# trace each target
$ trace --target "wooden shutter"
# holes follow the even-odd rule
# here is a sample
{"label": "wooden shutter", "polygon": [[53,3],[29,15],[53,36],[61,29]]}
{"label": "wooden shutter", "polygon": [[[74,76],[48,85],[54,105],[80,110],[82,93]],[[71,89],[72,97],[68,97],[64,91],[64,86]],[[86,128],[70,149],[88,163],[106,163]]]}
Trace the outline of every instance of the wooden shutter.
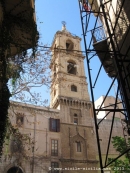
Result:
{"label": "wooden shutter", "polygon": [[49,121],[49,125],[50,131],[53,131],[52,126],[52,124],[53,118],[50,118]]}
{"label": "wooden shutter", "polygon": [[56,123],[57,121],[57,132],[60,132],[60,119],[57,119]]}

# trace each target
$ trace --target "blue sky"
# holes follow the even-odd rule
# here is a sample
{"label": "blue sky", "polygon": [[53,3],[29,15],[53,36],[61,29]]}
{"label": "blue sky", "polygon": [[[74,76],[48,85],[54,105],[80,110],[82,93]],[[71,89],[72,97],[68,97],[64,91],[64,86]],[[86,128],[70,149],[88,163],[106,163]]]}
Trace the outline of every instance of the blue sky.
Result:
{"label": "blue sky", "polygon": [[[53,38],[56,31],[61,30],[62,25],[61,23],[62,21],[66,21],[67,25],[67,28],[70,32],[75,34],[81,36],[82,32],[81,27],[80,17],[79,13],[78,0],[73,0],[73,2],[68,0],[62,1],[64,0],[54,0],[56,1],[48,0],[36,0],[35,4],[38,28],[39,29],[41,34],[42,34],[42,39],[45,44],[47,43],[51,44]],[[43,23],[40,23],[41,22]]]}
{"label": "blue sky", "polygon": [[[82,31],[81,25],[80,14],[78,3],[78,0],[54,0],[56,1],[48,0],[36,0],[35,2],[36,14],[38,29],[40,33],[41,40],[44,44],[48,44],[48,46],[51,46],[52,41],[56,32],[59,30],[61,30],[62,26],[61,22],[64,21],[67,23],[66,27],[68,31],[82,38]],[[111,79],[107,77],[106,73],[102,69],[102,74],[98,81],[94,96],[95,96],[95,100],[99,98],[101,95],[105,95],[107,89],[110,84],[111,80]],[[92,61],[92,78],[93,82],[95,78],[95,75],[97,72],[100,63],[97,57],[95,57]],[[50,92],[47,88],[42,88],[41,91],[42,94],[45,99],[50,99]],[[94,17],[92,17],[89,23],[90,26],[89,29],[92,29],[94,25]],[[83,39],[82,39],[81,45],[83,52],[84,50],[84,46]],[[86,76],[88,76],[87,73],[86,60],[85,62],[85,66]],[[114,95],[113,94],[114,89],[110,95]],[[87,82],[89,83],[88,79],[87,77]],[[89,40],[89,35],[88,37],[88,42]],[[89,84],[88,87],[89,89]]]}

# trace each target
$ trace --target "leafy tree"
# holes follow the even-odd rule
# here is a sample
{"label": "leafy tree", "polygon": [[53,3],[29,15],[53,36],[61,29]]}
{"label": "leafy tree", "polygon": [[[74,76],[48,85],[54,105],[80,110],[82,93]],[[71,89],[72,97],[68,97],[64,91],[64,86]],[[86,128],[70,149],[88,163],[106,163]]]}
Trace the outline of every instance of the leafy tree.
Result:
{"label": "leafy tree", "polygon": [[[114,172],[115,173],[129,173],[130,171],[130,151],[128,151],[124,156],[124,158],[122,159],[118,159],[111,164],[110,166]],[[127,139],[127,140],[124,138],[117,136],[116,136],[112,138],[113,140],[112,139],[113,146],[119,154],[121,154],[125,152],[129,147],[130,149],[130,138]],[[113,158],[109,158],[108,160],[108,164],[109,163],[114,160]]]}

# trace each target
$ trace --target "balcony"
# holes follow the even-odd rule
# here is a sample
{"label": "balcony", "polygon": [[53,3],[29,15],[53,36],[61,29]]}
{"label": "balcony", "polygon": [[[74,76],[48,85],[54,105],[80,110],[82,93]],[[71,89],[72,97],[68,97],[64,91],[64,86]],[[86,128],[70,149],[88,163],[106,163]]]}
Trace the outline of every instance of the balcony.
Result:
{"label": "balcony", "polygon": [[112,53],[110,52],[108,42],[106,38],[106,37],[103,27],[99,27],[91,31],[93,40],[93,46],[96,51],[99,58],[105,70],[109,77],[115,77],[116,75],[115,67],[114,65]]}

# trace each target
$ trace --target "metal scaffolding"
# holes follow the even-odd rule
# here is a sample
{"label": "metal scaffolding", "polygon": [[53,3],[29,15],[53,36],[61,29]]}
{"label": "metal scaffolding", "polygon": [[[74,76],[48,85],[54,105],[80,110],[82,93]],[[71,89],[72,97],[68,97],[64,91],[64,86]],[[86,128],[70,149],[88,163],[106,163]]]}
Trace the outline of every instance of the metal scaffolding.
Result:
{"label": "metal scaffolding", "polygon": [[[130,134],[130,41],[129,43],[130,37],[130,23],[129,25],[130,17],[130,13],[129,9],[130,5],[130,0],[118,0],[115,2],[112,0],[79,0],[79,5],[81,20],[84,43],[86,55],[87,64],[88,72],[93,108],[96,133],[99,156],[100,165],[101,169],[101,173],[104,173],[103,168],[108,167],[111,163],[115,161],[130,150],[130,147],[123,153],[114,159],[112,162],[108,163],[108,158],[111,140],[113,128],[115,117],[116,112],[118,112],[124,116],[122,123],[123,128],[124,132],[124,138],[127,131],[128,137]],[[107,73],[107,78],[111,78],[111,83],[101,104],[100,107],[95,107],[95,90],[101,74],[101,70],[105,72],[103,73]],[[112,118],[110,131],[108,137],[107,150],[105,158],[105,162],[103,164],[99,132],[100,125],[104,120],[112,112]],[[103,105],[112,88],[115,82],[117,86],[115,93],[115,103],[113,104],[114,108],[112,110],[111,105],[103,106]],[[92,65],[95,61],[96,58],[98,58],[100,62],[100,66],[97,66],[97,71],[94,78],[92,74],[93,68],[92,70]],[[106,115],[99,123],[97,120],[97,113],[107,111]],[[118,106],[122,102],[122,109],[119,109]],[[119,97],[121,101],[119,102]],[[103,85],[101,82],[101,86]]]}

